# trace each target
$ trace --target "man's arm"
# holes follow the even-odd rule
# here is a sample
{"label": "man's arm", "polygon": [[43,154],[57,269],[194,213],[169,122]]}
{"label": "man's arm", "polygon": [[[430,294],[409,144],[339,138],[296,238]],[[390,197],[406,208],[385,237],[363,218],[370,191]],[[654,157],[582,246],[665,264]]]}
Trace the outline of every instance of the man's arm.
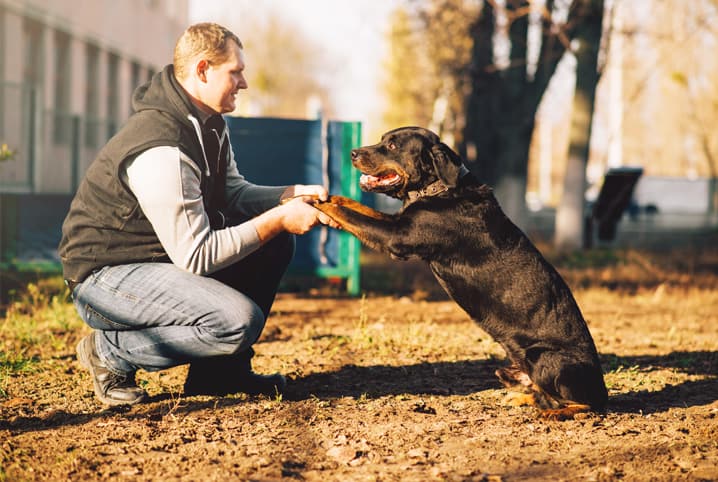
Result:
{"label": "man's arm", "polygon": [[212,230],[204,208],[200,184],[200,173],[194,162],[174,147],[156,147],[146,151],[132,161],[126,168],[126,182],[136,197],[141,208],[153,227],[165,250],[174,264],[195,274],[208,274],[233,263],[254,252],[264,242],[283,231],[301,235],[320,222],[319,216],[327,218],[309,205],[298,200],[275,207],[244,223],[219,230]]}

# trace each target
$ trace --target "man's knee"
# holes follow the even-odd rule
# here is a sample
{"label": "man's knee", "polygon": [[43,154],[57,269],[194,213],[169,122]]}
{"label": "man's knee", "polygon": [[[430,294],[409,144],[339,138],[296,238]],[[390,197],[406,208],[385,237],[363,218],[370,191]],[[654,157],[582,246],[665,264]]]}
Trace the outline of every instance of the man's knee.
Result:
{"label": "man's knee", "polygon": [[217,307],[209,316],[211,318],[205,326],[206,330],[204,330],[209,342],[214,344],[223,352],[217,354],[232,354],[246,350],[256,342],[261,334],[266,322],[265,316],[261,308],[255,303],[247,298],[238,303],[229,300],[221,306]]}

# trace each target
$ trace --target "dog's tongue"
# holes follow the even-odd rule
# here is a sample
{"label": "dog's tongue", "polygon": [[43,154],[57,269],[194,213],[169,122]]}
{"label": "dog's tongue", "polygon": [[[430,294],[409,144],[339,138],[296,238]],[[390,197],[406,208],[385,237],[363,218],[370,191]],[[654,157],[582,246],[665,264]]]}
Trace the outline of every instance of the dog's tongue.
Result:
{"label": "dog's tongue", "polygon": [[383,176],[374,176],[366,174],[362,174],[360,178],[360,184],[365,185],[363,186],[373,187],[391,184],[397,181],[399,177],[399,175],[395,173],[391,173]]}

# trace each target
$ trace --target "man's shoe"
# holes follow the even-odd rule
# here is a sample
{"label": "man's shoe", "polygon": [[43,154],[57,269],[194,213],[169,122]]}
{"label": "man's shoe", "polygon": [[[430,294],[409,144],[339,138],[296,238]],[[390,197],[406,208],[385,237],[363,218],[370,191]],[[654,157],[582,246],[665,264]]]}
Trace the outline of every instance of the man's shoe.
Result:
{"label": "man's shoe", "polygon": [[89,370],[93,383],[94,391],[98,399],[108,405],[132,405],[144,401],[147,397],[147,393],[135,384],[134,373],[117,374],[106,367],[98,357],[95,345],[95,336],[94,332],[81,340],[76,347],[78,361]]}
{"label": "man's shoe", "polygon": [[252,395],[262,395],[272,396],[281,395],[286,388],[287,383],[285,377],[279,373],[264,375],[258,374],[251,371],[242,375],[239,382],[239,391],[245,393]]}
{"label": "man's shoe", "polygon": [[251,348],[245,352],[235,355],[215,357],[197,360],[191,363],[184,387],[184,394],[188,396],[197,395],[209,395],[220,396],[237,393],[244,393],[252,395],[260,395],[275,396],[283,393],[286,388],[286,378],[280,374],[263,375],[253,372],[251,368],[251,359],[255,353]]}

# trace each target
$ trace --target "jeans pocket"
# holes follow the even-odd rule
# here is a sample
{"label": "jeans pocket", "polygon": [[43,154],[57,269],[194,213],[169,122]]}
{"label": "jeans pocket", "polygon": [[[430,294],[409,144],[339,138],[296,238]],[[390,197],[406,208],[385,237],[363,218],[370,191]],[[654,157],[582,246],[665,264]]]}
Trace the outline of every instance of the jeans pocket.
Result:
{"label": "jeans pocket", "polygon": [[123,323],[111,319],[94,309],[91,305],[85,304],[82,308],[82,319],[91,327],[98,330],[109,331],[119,331],[132,329],[133,327]]}

